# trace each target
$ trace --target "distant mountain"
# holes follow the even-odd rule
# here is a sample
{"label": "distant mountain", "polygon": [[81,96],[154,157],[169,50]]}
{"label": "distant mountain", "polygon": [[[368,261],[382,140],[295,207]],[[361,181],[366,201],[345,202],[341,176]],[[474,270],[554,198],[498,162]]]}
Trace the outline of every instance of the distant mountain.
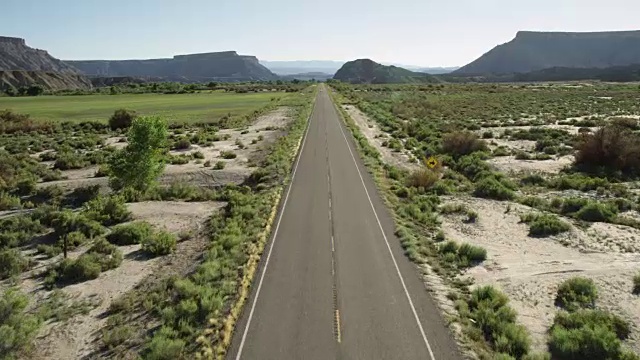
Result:
{"label": "distant mountain", "polygon": [[414,71],[419,72],[435,75],[436,74],[447,74],[459,69],[459,67],[425,67],[421,68],[409,69]]}
{"label": "distant mountain", "polygon": [[288,61],[270,61],[262,60],[259,62],[276,74],[281,75],[289,75],[314,72],[319,73],[324,73],[333,75],[345,62],[338,61],[310,60]]}
{"label": "distant mountain", "polygon": [[39,71],[13,70],[11,71],[0,71],[0,90],[4,90],[10,88],[19,88],[24,86],[39,85],[48,90],[66,90],[68,89],[75,90],[79,89],[84,90],[91,89],[92,85],[91,81],[83,75],[71,73],[59,73]]}
{"label": "distant mountain", "polygon": [[370,83],[375,84],[398,83],[417,83],[438,82],[438,80],[429,74],[415,72],[402,68],[394,66],[388,66],[377,63],[369,59],[358,59],[344,64],[334,75],[333,79],[353,83]]}
{"label": "distant mountain", "polygon": [[469,75],[519,73],[523,73],[555,67],[580,68],[603,68],[615,66],[623,66],[640,63],[640,31],[596,32],[577,33],[573,32],[542,32],[520,31],[512,41],[496,47],[469,64],[453,72],[458,75]]}
{"label": "distant mountain", "polygon": [[134,77],[162,77],[169,81],[184,81],[188,82],[195,81],[241,81],[274,80],[278,77],[268,69],[259,63],[258,59],[253,56],[238,55],[234,50],[224,52],[217,52],[174,56],[173,58],[138,60],[103,60],[65,61],[70,65],[78,69],[86,75],[94,76],[117,77],[129,76]]}
{"label": "distant mountain", "polygon": [[324,73],[320,72],[309,72],[305,73],[286,75],[279,76],[284,80],[297,80],[310,81],[308,80],[324,81],[332,78],[333,74]]}
{"label": "distant mountain", "polygon": [[9,37],[0,36],[0,70],[7,71],[16,70],[39,71],[65,73],[79,73],[76,69],[60,60],[53,57],[45,50],[35,49],[27,46],[25,40],[21,38]]}

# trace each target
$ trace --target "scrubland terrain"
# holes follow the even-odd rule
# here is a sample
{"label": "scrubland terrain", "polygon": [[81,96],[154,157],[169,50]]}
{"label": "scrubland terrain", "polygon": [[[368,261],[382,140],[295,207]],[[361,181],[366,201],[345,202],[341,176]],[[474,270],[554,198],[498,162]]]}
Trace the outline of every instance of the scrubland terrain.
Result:
{"label": "scrubland terrain", "polygon": [[[197,354],[209,357],[223,356],[268,233],[269,225],[304,129],[316,87],[298,86],[299,91],[252,94],[205,93],[184,95],[101,95],[2,99],[0,117],[0,289],[1,358],[67,359],[76,358],[193,358]],[[166,131],[148,157],[140,139],[149,138],[164,122]],[[125,177],[118,177],[118,159],[135,156],[142,167],[129,169]],[[135,109],[139,103],[142,114],[161,114],[163,118],[148,118],[127,110],[113,111],[121,106]],[[147,185],[145,170],[148,164],[160,170]],[[155,127],[135,126],[151,122]]]}
{"label": "scrubland terrain", "polygon": [[[487,85],[383,85],[357,86],[333,83],[334,94],[370,168],[396,217],[397,233],[408,255],[423,271],[425,283],[439,303],[468,356],[491,359],[637,359],[640,352],[640,192],[640,96],[638,84],[574,83]],[[431,169],[424,160],[433,155],[439,162]]]}

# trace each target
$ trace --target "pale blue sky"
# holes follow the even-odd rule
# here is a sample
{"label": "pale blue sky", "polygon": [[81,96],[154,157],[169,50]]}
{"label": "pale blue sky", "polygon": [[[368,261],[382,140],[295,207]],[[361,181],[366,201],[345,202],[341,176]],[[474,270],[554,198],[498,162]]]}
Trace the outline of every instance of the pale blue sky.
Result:
{"label": "pale blue sky", "polygon": [[230,50],[268,60],[349,60],[366,57],[377,61],[429,66],[465,65],[496,45],[511,40],[518,30],[577,31],[628,30],[640,29],[640,0],[454,0],[444,1],[422,0],[328,0],[321,1],[297,0],[0,0],[0,35],[23,37],[30,46],[48,50],[53,56],[63,59],[118,59],[168,57],[178,54]]}

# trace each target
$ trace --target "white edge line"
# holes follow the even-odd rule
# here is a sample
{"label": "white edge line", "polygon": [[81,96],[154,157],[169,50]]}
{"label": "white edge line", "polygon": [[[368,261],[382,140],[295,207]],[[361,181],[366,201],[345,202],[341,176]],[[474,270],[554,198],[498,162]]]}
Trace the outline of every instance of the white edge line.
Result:
{"label": "white edge line", "polygon": [[297,170],[307,137],[307,135],[311,126],[311,121],[317,100],[317,94],[314,100],[313,107],[308,119],[307,126],[292,175],[280,214],[273,234],[273,238],[271,243],[269,249],[255,295],[245,327],[235,360],[240,360],[253,315],[267,269],[274,245],[276,241],[279,228],[288,200],[294,181]]}
{"label": "white edge line", "polygon": [[[414,305],[403,278],[396,260],[382,226],[377,213],[373,204],[362,175],[350,145],[341,124],[338,121],[338,124],[348,148],[363,186],[369,202],[381,232],[394,265],[408,301],[420,331],[425,344],[432,360],[436,360],[433,353]],[[339,113],[336,114],[340,117]]]}

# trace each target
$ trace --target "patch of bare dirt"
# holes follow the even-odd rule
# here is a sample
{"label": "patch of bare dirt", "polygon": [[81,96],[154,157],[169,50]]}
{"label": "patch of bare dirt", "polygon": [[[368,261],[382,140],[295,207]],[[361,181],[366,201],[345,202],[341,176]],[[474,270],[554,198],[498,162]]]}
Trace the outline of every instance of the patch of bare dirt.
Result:
{"label": "patch of bare dirt", "polygon": [[410,162],[412,156],[404,152],[397,152],[381,144],[388,139],[388,135],[380,129],[378,125],[374,121],[370,119],[356,107],[352,105],[343,105],[343,108],[354,121],[362,133],[367,139],[370,145],[374,146],[381,155],[384,162],[396,166],[411,170],[415,170],[420,168],[419,164]]}
{"label": "patch of bare dirt", "polygon": [[500,171],[506,173],[535,172],[549,173],[554,174],[558,173],[567,166],[571,165],[574,160],[573,154],[547,160],[520,160],[515,158],[515,156],[505,156],[495,157],[487,160],[487,162],[495,167]]}
{"label": "patch of bare dirt", "polygon": [[225,206],[225,202],[191,202],[169,201],[144,201],[146,202],[131,203],[127,204],[128,208],[133,214],[133,219],[136,220],[146,221],[158,228],[163,228],[168,231],[176,233],[186,230],[193,229],[198,229],[211,214]]}
{"label": "patch of bare dirt", "polygon": [[[472,198],[456,199],[480,214],[475,224],[466,224],[455,216],[443,217],[443,230],[447,238],[484,247],[487,251],[488,257],[484,263],[468,270],[467,274],[474,279],[476,285],[494,285],[502,289],[509,297],[512,305],[518,313],[518,320],[531,331],[535,348],[543,351],[546,347],[546,333],[552,323],[556,310],[554,302],[558,285],[567,278],[578,275],[593,279],[598,286],[600,295],[597,306],[611,311],[627,319],[632,325],[632,334],[628,343],[636,351],[640,351],[640,334],[637,327],[640,322],[640,298],[631,294],[633,274],[637,271],[640,254],[637,249],[632,253],[604,252],[611,248],[605,245],[598,251],[593,250],[593,246],[583,246],[588,239],[590,244],[603,242],[595,233],[607,232],[612,239],[619,235],[606,224],[595,224],[586,232],[577,228],[572,228],[571,233],[547,238],[533,238],[528,236],[528,226],[520,222],[519,214],[535,210],[519,204]],[[576,242],[566,241],[572,238],[583,239]],[[627,239],[627,245],[634,243],[634,239]]]}

